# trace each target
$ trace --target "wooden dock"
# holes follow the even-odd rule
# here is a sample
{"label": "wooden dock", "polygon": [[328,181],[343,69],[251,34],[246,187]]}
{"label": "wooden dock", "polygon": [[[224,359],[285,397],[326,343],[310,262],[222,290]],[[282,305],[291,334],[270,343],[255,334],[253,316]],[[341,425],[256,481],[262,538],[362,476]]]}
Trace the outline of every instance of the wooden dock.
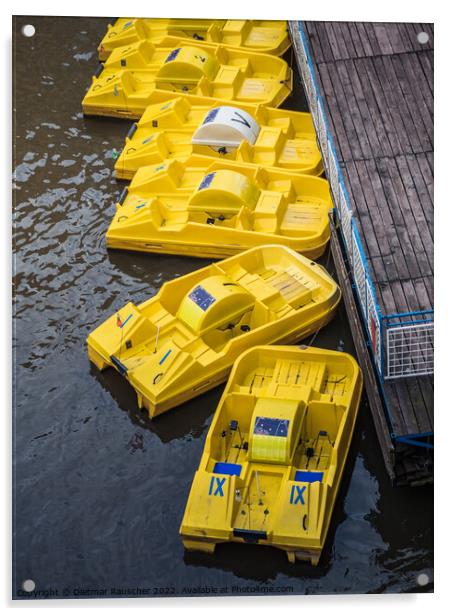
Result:
{"label": "wooden dock", "polygon": [[[336,154],[376,294],[384,325],[417,323],[417,313],[425,320],[426,311],[433,310],[433,24],[314,22],[291,22],[290,27],[297,63],[302,66],[300,34],[302,28],[310,51],[313,72],[334,143]],[[387,430],[395,452],[389,463],[397,482],[414,484],[429,482],[432,478],[433,407],[433,374],[380,379],[379,392],[385,410]]]}

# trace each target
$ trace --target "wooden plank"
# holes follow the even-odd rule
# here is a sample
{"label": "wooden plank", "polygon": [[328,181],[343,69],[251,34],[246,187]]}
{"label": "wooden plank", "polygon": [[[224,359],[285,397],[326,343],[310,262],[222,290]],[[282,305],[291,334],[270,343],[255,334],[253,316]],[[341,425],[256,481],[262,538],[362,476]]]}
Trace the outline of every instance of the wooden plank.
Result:
{"label": "wooden plank", "polygon": [[317,29],[317,22],[305,22],[305,26],[311,48],[315,51],[316,63],[320,63],[325,61],[325,59],[322,46],[318,36]]}
{"label": "wooden plank", "polygon": [[375,289],[377,293],[377,300],[381,308],[383,308],[387,302],[385,302],[385,298],[383,296],[383,290],[385,290],[388,284],[385,282],[386,276],[386,271],[387,265],[384,260],[384,257],[376,256],[374,257],[368,257],[368,263],[370,267],[371,271],[372,280],[374,281]]}
{"label": "wooden plank", "polygon": [[363,41],[366,39],[369,50],[367,54],[369,56],[379,55],[381,51],[378,42],[372,23],[367,22],[365,23],[359,23],[359,31]]}
{"label": "wooden plank", "polygon": [[[403,180],[403,187],[404,191],[400,193],[400,198],[403,203],[405,210],[411,210],[412,216],[407,219],[413,221],[413,227],[415,228],[417,237],[421,240],[425,256],[429,265],[422,268],[424,274],[433,273],[433,235],[432,230],[428,223],[428,218],[433,223],[433,208],[430,209],[429,195],[423,179],[415,156],[411,157],[399,157],[393,161],[397,164],[400,175]],[[413,177],[416,177],[416,183],[414,181]],[[419,186],[419,193],[416,185],[416,184]],[[411,158],[411,164],[408,163]]]}
{"label": "wooden plank", "polygon": [[406,53],[413,51],[413,47],[411,42],[411,38],[406,28],[406,23],[397,23],[398,30],[400,39],[402,43],[403,47],[402,51]]}
{"label": "wooden plank", "polygon": [[352,155],[343,118],[337,103],[334,87],[331,81],[328,69],[328,65],[319,65],[320,82],[322,87],[324,101],[327,106],[327,110],[330,120],[330,125],[332,128],[336,149],[340,162],[351,159]]}
{"label": "wooden plank", "polygon": [[399,392],[395,386],[393,381],[386,381],[384,385],[384,390],[392,424],[392,428],[395,434],[401,435],[416,432],[415,422],[412,421],[410,425],[406,423],[406,419],[402,411],[403,407],[401,399],[403,397],[402,392]]}
{"label": "wooden plank", "polygon": [[[401,176],[399,167],[396,159],[385,159],[385,160],[391,183],[391,194],[401,215],[399,224],[403,225],[408,239],[411,245],[420,275],[433,273],[427,254],[427,249],[433,246],[428,241],[430,236],[420,232],[419,225],[425,219],[419,217],[419,210],[415,208],[414,211],[418,216],[414,216],[412,207],[406,193],[406,188]],[[411,180],[411,176],[403,176],[407,181]],[[411,276],[415,278],[418,275],[411,271]],[[402,157],[397,157],[401,162]]]}
{"label": "wooden plank", "polygon": [[434,75],[433,52],[431,51],[427,51],[423,52],[418,52],[417,57],[426,78],[427,83],[431,91],[432,99],[433,101],[433,83]]}
{"label": "wooden plank", "polygon": [[356,22],[347,22],[348,30],[349,30],[350,40],[353,45],[355,52],[354,58],[362,57],[366,54],[360,37],[358,32]]}
{"label": "wooden plank", "polygon": [[433,310],[434,306],[434,276],[433,275],[429,276],[424,276],[422,279],[422,286],[420,281],[414,280],[414,285],[420,289],[416,292],[420,298],[420,294],[425,291],[425,298],[423,298],[420,305],[422,310]]}
{"label": "wooden plank", "polygon": [[[397,430],[396,435],[402,435],[417,434],[422,431],[422,427],[419,423],[413,404],[413,400],[410,394],[410,385],[408,381],[412,380],[408,378],[406,379],[398,379],[392,382],[393,390],[399,401],[399,411],[402,415],[405,426],[403,430]],[[419,412],[421,412],[417,404],[416,402],[416,407]]]}
{"label": "wooden plank", "polygon": [[388,204],[383,183],[387,181],[380,174],[385,171],[382,167],[382,160],[378,161],[366,161],[366,166],[372,186],[374,197],[375,195],[373,212],[376,219],[380,215],[382,223],[382,232],[386,235],[390,251],[394,256],[397,266],[398,278],[406,279],[409,275],[409,270],[405,255],[404,247],[401,242],[394,220],[394,214]]}
{"label": "wooden plank", "polygon": [[[383,117],[388,116],[391,120],[392,124],[390,134],[397,137],[400,147],[399,151],[393,151],[394,155],[408,152],[412,153],[411,140],[404,125],[403,118],[407,112],[394,91],[393,86],[388,77],[387,71],[388,67],[388,59],[383,57],[378,57],[371,60],[373,69],[378,80],[378,84],[382,98],[381,112]],[[397,84],[395,86],[397,90]]]}
{"label": "wooden plank", "polygon": [[[313,43],[316,49],[320,47],[322,60],[324,62],[329,62],[334,59],[333,52],[329,38],[327,34],[326,26],[325,22],[307,22],[311,24],[315,23],[315,32],[317,36],[317,46],[314,38]],[[317,64],[319,62],[316,57]]]}
{"label": "wooden plank", "polygon": [[382,23],[373,23],[372,26],[375,32],[375,35],[378,42],[379,50],[379,54],[394,54],[393,50],[388,34],[388,24]]}
{"label": "wooden plank", "polygon": [[418,97],[418,103],[423,120],[427,130],[431,138],[431,142],[433,145],[433,115],[434,115],[432,86],[433,86],[433,72],[428,80],[422,69],[420,62],[420,54],[403,54],[400,59],[405,69],[408,83],[411,87],[415,98]]}
{"label": "wooden plank", "polygon": [[336,39],[335,32],[331,26],[331,22],[325,22],[325,36],[327,37],[330,44],[332,55],[332,60],[337,60],[340,56],[340,51],[338,43]]}
{"label": "wooden plank", "polygon": [[[433,222],[434,218],[433,211],[433,178],[426,165],[427,157],[423,154],[415,156],[407,156],[405,160],[416,192],[411,192],[412,202],[412,206],[416,211],[419,222],[423,217],[429,231],[429,237],[425,238],[428,243],[428,250],[433,252]],[[402,163],[401,159],[397,160]]]}
{"label": "wooden plank", "polygon": [[365,24],[361,22],[356,22],[355,25],[357,34],[361,43],[363,50],[363,56],[367,57],[373,55],[372,47],[368,36],[366,31]]}
{"label": "wooden plank", "polygon": [[332,22],[327,25],[327,30],[333,34],[336,40],[338,53],[336,60],[348,59],[350,56],[344,37],[344,36],[340,22]]}
{"label": "wooden plank", "polygon": [[416,295],[419,300],[419,310],[429,310],[433,308],[433,276],[425,276],[420,279],[412,280],[416,290]]}
{"label": "wooden plank", "polygon": [[[374,234],[378,251],[375,255],[379,255],[382,259],[386,274],[385,279],[389,280],[398,279],[402,273],[407,270],[400,271],[399,264],[394,260],[395,246],[390,241],[387,231],[388,224],[383,215],[382,198],[378,199],[376,194],[372,176],[376,171],[374,162],[368,162],[360,161],[356,163],[356,176],[354,181],[360,184],[362,188],[364,196],[364,200],[360,202],[360,206],[358,209],[358,217],[365,206],[368,212],[368,220],[371,224],[365,227],[364,234]],[[350,175],[350,182],[353,180]]]}
{"label": "wooden plank", "polygon": [[347,53],[347,58],[352,59],[357,57],[357,52],[354,44],[354,40],[352,35],[350,26],[352,22],[338,22],[342,37],[343,38]]}
{"label": "wooden plank", "polygon": [[394,226],[400,246],[403,247],[403,251],[408,270],[408,276],[403,276],[403,278],[413,278],[421,276],[422,272],[417,261],[415,248],[412,244],[412,235],[407,228],[400,206],[399,197],[393,184],[389,166],[394,162],[390,159],[381,159],[376,161],[376,165],[388,206],[387,211],[391,213]]}
{"label": "wooden plank", "polygon": [[327,64],[329,65],[324,65],[327,69],[335,95],[335,99],[337,104],[337,109],[342,118],[346,132],[346,137],[352,158],[356,160],[363,158],[363,153],[361,147],[359,138],[352,119],[350,115],[350,111],[347,102],[347,98],[345,95],[337,68],[337,64]]}
{"label": "wooden plank", "polygon": [[415,156],[415,159],[419,169],[419,174],[416,175],[419,180],[418,186],[415,188],[418,191],[419,199],[423,209],[425,218],[433,239],[433,192],[434,188],[433,183],[433,153],[423,153]]}
{"label": "wooden plank", "polygon": [[429,416],[431,428],[432,432],[434,429],[434,401],[433,376],[429,375],[418,377],[418,380],[425,408]]}
{"label": "wooden plank", "polygon": [[369,83],[367,74],[363,67],[361,62],[356,61],[348,63],[348,70],[351,86],[353,88],[358,105],[369,141],[371,145],[371,153],[373,157],[380,156],[388,156],[392,154],[391,147],[387,138],[381,116],[378,109],[378,105],[376,101]]}
{"label": "wooden plank", "polygon": [[406,383],[409,397],[411,401],[411,412],[415,415],[417,426],[417,433],[423,433],[432,431],[433,427],[432,418],[429,413],[424,400],[422,393],[423,388],[419,379],[414,377],[406,379]]}
{"label": "wooden plank", "polygon": [[392,151],[392,155],[397,155],[403,152],[403,146],[401,142],[400,137],[391,114],[388,109],[388,105],[385,99],[381,83],[374,64],[374,59],[367,58],[355,63],[360,73],[366,75],[373,95],[378,107],[378,115],[383,125],[385,134],[390,144]]}
{"label": "wooden plank", "polygon": [[361,236],[367,247],[366,253],[371,256],[380,256],[382,248],[386,252],[390,250],[386,239],[386,235],[382,230],[383,226],[379,224],[381,220],[379,216],[374,220],[372,213],[367,202],[367,194],[368,180],[365,176],[365,182],[362,182],[360,177],[364,164],[361,160],[356,162],[351,161],[344,166],[345,183],[355,210],[356,210],[359,224],[365,230]]}
{"label": "wooden plank", "polygon": [[362,117],[360,108],[356,98],[356,93],[351,83],[349,75],[348,66],[354,64],[351,62],[338,61],[336,63],[337,73],[343,89],[343,92],[350,118],[353,123],[355,133],[358,139],[361,152],[361,157],[366,158],[372,157],[372,151]]}
{"label": "wooden plank", "polygon": [[389,41],[393,54],[403,53],[406,51],[405,46],[404,40],[401,35],[398,23],[386,23],[385,26],[387,37]]}
{"label": "wooden plank", "polygon": [[385,89],[386,99],[388,102],[393,118],[398,118],[395,122],[396,129],[399,133],[402,143],[405,142],[403,152],[407,153],[423,151],[417,132],[416,127],[412,119],[406,100],[404,96],[398,79],[395,73],[393,63],[393,58],[389,57],[382,57],[381,59],[375,58],[375,65],[378,67],[376,72],[380,71],[380,80]]}
{"label": "wooden plank", "polygon": [[381,295],[383,299],[380,303],[380,306],[384,314],[391,314],[395,313],[400,312],[392,287],[392,282],[384,282],[382,277],[377,282],[377,286],[379,287]]}
{"label": "wooden plank", "polygon": [[413,54],[409,54],[408,56],[402,55],[392,57],[392,65],[403,97],[405,101],[418,137],[421,151],[428,151],[432,150],[432,142],[430,136],[433,132],[433,124],[426,105],[423,99],[421,85],[417,81],[412,74],[410,64],[406,59],[412,56],[417,57]]}
{"label": "wooden plank", "polygon": [[[400,281],[403,289],[407,304],[407,311],[409,312],[419,310],[429,309],[431,307],[428,305],[423,305],[422,300],[423,294],[417,294],[415,285],[414,284],[414,280],[411,276],[409,279]],[[423,285],[425,292],[425,281],[421,278],[418,279],[421,288]]]}

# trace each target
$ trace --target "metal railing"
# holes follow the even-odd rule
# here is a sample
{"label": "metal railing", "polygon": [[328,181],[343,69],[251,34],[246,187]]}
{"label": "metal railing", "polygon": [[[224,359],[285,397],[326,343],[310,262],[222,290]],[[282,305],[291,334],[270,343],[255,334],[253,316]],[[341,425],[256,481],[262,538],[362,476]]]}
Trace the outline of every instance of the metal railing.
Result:
{"label": "metal railing", "polygon": [[305,30],[299,21],[298,30],[302,53],[299,59],[299,67],[308,103],[317,135],[318,145],[322,155],[325,171],[328,178],[341,233],[350,264],[350,271],[364,323],[375,366],[381,383],[388,379],[429,374],[433,374],[433,311],[420,311],[400,314],[382,315],[367,260],[362,245],[357,223],[355,219],[336,153],[334,143],[318,86]]}
{"label": "metal railing", "polygon": [[434,329],[433,310],[409,313],[396,314],[382,317],[385,334],[385,346],[387,357],[385,379],[391,379],[414,375],[419,376],[432,374],[434,367]]}

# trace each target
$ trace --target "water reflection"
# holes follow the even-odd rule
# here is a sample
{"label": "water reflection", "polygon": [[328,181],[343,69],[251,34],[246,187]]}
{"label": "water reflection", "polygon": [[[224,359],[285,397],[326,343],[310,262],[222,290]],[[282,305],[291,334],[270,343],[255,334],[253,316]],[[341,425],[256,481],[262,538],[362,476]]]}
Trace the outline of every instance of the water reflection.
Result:
{"label": "water reflection", "polygon": [[114,369],[108,369],[102,372],[91,366],[90,373],[99,383],[102,387],[114,400],[112,412],[117,412],[117,407],[127,414],[132,423],[148,430],[158,436],[163,443],[182,438],[189,440],[204,436],[210,423],[212,412],[216,407],[223,391],[223,386],[217,387],[151,420],[146,410],[138,408],[136,392]]}

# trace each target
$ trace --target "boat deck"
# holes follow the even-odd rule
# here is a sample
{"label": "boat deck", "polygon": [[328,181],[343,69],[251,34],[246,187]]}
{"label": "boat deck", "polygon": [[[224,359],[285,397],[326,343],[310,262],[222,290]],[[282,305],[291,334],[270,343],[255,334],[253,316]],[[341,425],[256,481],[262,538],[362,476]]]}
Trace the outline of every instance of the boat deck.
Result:
{"label": "boat deck", "polygon": [[[433,24],[317,22],[290,22],[296,55],[297,51],[296,37],[299,27],[304,27],[311,52],[313,68],[334,142],[337,156],[373,281],[382,316],[433,309]],[[433,375],[386,380],[383,387],[394,433],[399,436],[433,433]],[[423,44],[416,39],[420,32],[428,33],[428,41]]]}

